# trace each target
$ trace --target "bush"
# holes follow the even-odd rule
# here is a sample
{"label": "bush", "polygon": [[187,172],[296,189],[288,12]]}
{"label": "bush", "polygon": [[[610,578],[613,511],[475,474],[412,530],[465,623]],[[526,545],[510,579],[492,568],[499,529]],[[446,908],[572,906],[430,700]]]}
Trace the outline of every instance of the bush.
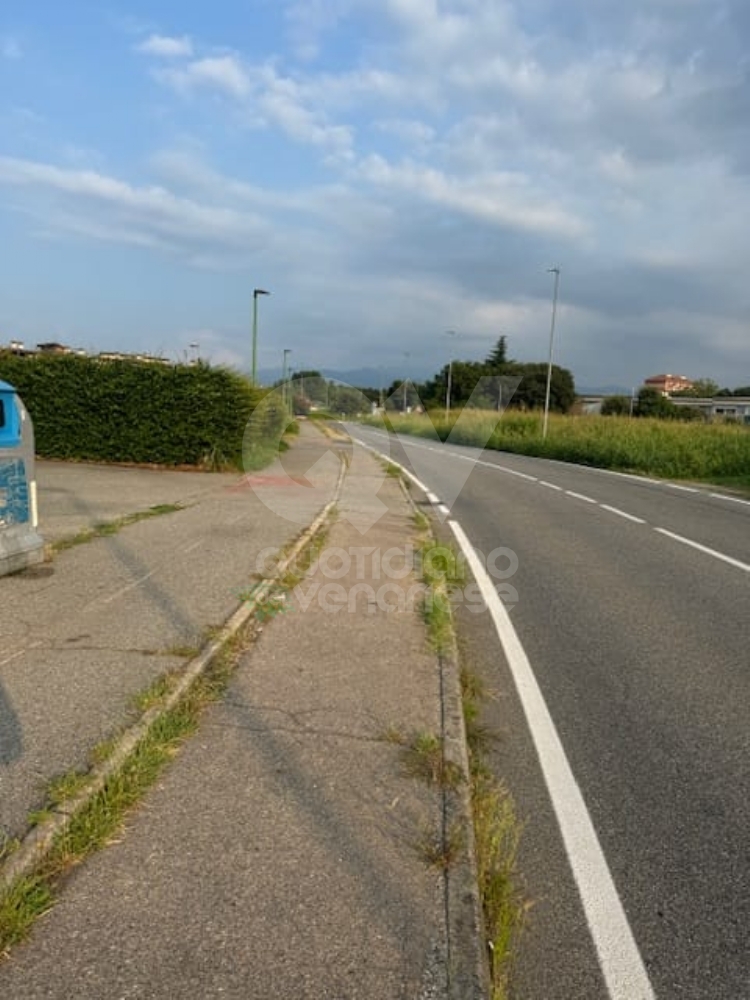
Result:
{"label": "bush", "polygon": [[214,468],[241,465],[243,436],[247,422],[262,396],[245,378],[228,369],[206,365],[164,365],[127,360],[107,361],[71,355],[37,355],[24,358],[0,351],[0,378],[12,384],[22,397],[34,423],[37,454],[49,458],[196,466]]}
{"label": "bush", "polygon": [[605,398],[602,403],[601,410],[601,416],[618,416],[629,415],[632,403],[629,397],[622,395],[615,395]]}

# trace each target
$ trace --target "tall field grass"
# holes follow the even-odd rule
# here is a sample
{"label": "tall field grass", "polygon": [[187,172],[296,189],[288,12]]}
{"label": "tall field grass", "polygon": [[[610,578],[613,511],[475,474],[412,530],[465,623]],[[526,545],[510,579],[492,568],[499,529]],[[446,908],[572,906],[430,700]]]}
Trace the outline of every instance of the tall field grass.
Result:
{"label": "tall field grass", "polygon": [[[670,478],[717,483],[750,489],[750,428],[739,425],[682,423],[644,418],[551,415],[546,441],[541,438],[541,415],[508,411],[500,415],[491,411],[464,410],[453,414],[447,419],[442,411],[419,415],[388,414],[387,421],[395,431],[456,443],[560,460],[598,467]],[[365,422],[384,424],[382,418],[372,417]]]}

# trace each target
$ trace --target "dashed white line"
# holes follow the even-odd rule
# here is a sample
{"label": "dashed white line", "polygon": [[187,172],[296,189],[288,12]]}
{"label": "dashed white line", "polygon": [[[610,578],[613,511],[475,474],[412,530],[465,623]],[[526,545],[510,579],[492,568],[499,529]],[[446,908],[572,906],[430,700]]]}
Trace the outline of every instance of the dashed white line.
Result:
{"label": "dashed white line", "polygon": [[437,506],[438,511],[445,516],[450,516],[450,510],[444,503],[439,503]]}
{"label": "dashed white line", "polygon": [[[549,489],[564,493],[568,496],[599,507],[617,516],[636,524],[648,524],[646,520],[621,509],[601,502],[587,495],[570,490],[566,490],[555,484],[500,465],[482,460],[476,460],[476,464],[514,475],[535,482]],[[750,565],[726,554],[663,528],[655,527],[654,531],[745,572],[750,572]],[[713,492],[709,493],[695,488],[636,476],[630,474],[596,469],[599,471],[634,479],[641,482],[651,482],[671,487],[676,490],[693,494],[700,493],[716,499],[726,500],[750,506],[750,501]],[[398,463],[394,463],[422,489],[429,501],[435,505],[439,504],[439,498]],[[424,448],[424,445],[409,442],[410,445]],[[455,456],[465,458],[471,460],[470,456]],[[445,508],[444,513],[449,514],[449,510]]]}
{"label": "dashed white line", "polygon": [[592,504],[597,504],[598,501],[586,495],[569,490],[564,490],[565,494],[573,498],[579,499],[585,502]]}
{"label": "dashed white line", "polygon": [[631,514],[616,507],[601,503],[600,507],[605,510],[616,515],[638,524],[643,524],[647,523],[644,519]]}
{"label": "dashed white line", "polygon": [[736,503],[743,505],[750,506],[750,500],[712,492],[708,495],[713,498]]}
{"label": "dashed white line", "polygon": [[659,533],[674,540],[746,572],[750,573],[750,565],[709,547],[663,528],[657,527],[654,530]]}
{"label": "dashed white line", "polygon": [[515,476],[522,479],[533,482],[538,482],[538,477],[506,467],[487,462],[488,463],[482,463],[488,466]]}
{"label": "dashed white line", "polygon": [[655,1000],[654,993],[590,816],[553,721],[524,649],[492,582],[460,524],[452,520],[450,526],[465,556],[488,608],[507,659],[526,717],[584,909],[603,975],[611,1000]]}
{"label": "dashed white line", "polygon": [[[196,549],[203,544],[203,539],[199,539],[182,550],[184,554],[188,554]],[[234,521],[229,522],[230,524],[235,523],[238,519],[232,520]]]}

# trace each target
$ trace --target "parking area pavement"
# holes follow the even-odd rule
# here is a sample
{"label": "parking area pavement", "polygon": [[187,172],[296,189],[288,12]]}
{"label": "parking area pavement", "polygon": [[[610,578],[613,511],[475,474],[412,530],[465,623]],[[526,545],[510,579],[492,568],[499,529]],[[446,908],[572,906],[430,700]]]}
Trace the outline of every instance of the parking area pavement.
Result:
{"label": "parking area pavement", "polygon": [[424,593],[414,560],[415,528],[412,509],[399,485],[362,449],[345,477],[327,542],[304,581],[290,592],[285,614],[274,617],[243,656],[224,696],[206,710],[198,729],[127,821],[116,841],[71,872],[57,905],[0,967],[0,993],[29,1000],[120,1000],[126,996],[146,1000],[268,1000],[484,1000],[487,996],[473,869],[468,869],[469,819],[467,808],[459,830],[448,820],[447,791],[415,748],[430,737],[445,744],[462,736],[457,695],[451,712],[444,692],[459,685],[429,643],[421,610]]}
{"label": "parking area pavement", "polygon": [[40,531],[47,541],[75,534],[88,527],[161,504],[182,504],[182,509],[143,520],[56,554],[49,563],[0,579],[0,837],[23,835],[29,812],[41,805],[45,783],[53,776],[86,765],[91,747],[112,735],[131,716],[133,696],[169,669],[180,669],[211,628],[223,623],[239,604],[265,560],[264,555],[278,550],[299,533],[333,495],[340,464],[329,441],[305,424],[293,447],[263,473],[249,476],[110,467],[68,463],[39,463]]}

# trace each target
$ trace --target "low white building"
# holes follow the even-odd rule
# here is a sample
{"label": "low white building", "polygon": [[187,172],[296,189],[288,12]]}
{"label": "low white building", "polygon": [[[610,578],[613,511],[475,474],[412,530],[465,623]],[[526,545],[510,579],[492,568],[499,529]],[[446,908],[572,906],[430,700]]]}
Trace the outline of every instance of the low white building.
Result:
{"label": "low white building", "polygon": [[750,425],[750,396],[721,396],[710,398],[694,398],[682,396],[671,396],[670,401],[678,407],[690,407],[701,410],[708,420],[733,420]]}

